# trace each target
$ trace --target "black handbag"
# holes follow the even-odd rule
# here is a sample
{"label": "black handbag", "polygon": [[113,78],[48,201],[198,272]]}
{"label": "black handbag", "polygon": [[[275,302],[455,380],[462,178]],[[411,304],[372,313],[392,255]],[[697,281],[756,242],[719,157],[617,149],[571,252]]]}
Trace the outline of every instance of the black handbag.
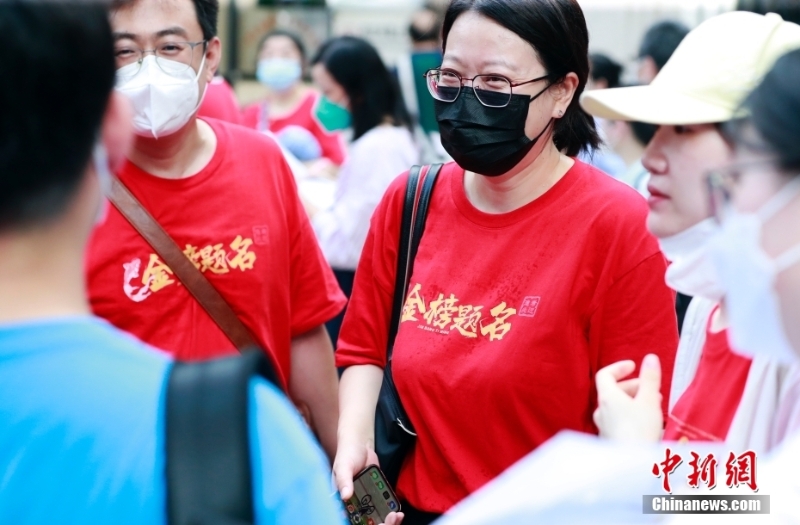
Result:
{"label": "black handbag", "polygon": [[399,244],[392,313],[387,344],[387,359],[382,383],[375,414],[375,449],[381,468],[390,484],[396,485],[404,459],[415,443],[416,435],[414,427],[404,409],[393,381],[392,372],[392,354],[414,261],[424,229],[428,208],[435,183],[442,164],[428,166],[426,170],[419,166],[415,166],[410,170],[406,190]]}

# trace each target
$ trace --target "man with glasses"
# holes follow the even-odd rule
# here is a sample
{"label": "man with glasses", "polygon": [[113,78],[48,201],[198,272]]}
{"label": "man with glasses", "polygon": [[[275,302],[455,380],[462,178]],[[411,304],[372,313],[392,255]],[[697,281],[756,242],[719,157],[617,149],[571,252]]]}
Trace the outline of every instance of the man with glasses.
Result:
{"label": "man with glasses", "polygon": [[[134,108],[133,122],[136,137],[127,161],[118,171],[117,177],[173,239],[184,254],[224,298],[258,344],[269,353],[294,402],[308,409],[307,419],[330,457],[335,451],[337,416],[337,382],[331,343],[323,324],[342,310],[345,300],[320,250],[299,199],[291,173],[274,141],[260,134],[216,120],[195,117],[203,95],[221,60],[221,43],[216,34],[218,0],[116,0],[111,18],[117,73],[116,91],[127,96]],[[180,359],[203,359],[236,352],[232,342],[193,297],[170,266],[114,206],[108,206],[92,238],[87,268],[91,303],[95,313],[154,346],[167,350]]]}
{"label": "man with glasses", "polygon": [[[168,524],[168,506],[181,501],[190,480],[176,469],[188,465],[167,452],[175,424],[174,397],[168,393],[173,364],[170,357],[91,315],[83,278],[84,250],[102,204],[102,187],[108,182],[110,166],[121,165],[132,142],[131,105],[113,90],[115,75],[112,35],[106,6],[92,0],[1,0],[0,5],[0,199],[0,485],[0,522],[7,524],[115,525]],[[332,497],[326,460],[290,403],[267,380],[252,377],[247,394],[252,494],[253,524],[284,524],[302,522],[326,525],[341,524],[341,505]],[[227,510],[210,501],[209,511],[195,517],[206,523],[230,522],[211,512]],[[202,413],[213,414],[212,402],[234,410],[239,407],[213,399],[200,399],[195,407]],[[220,449],[219,457],[230,458],[230,449]],[[219,479],[222,474],[209,468],[206,472]]]}

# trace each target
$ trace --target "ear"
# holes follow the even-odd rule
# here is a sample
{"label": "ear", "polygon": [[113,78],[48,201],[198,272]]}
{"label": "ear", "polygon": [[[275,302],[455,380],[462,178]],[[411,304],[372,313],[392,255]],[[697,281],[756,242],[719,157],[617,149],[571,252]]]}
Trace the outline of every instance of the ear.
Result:
{"label": "ear", "polygon": [[211,82],[218,71],[221,59],[221,40],[217,37],[213,37],[208,43],[206,47],[205,78],[206,83]]}
{"label": "ear", "polygon": [[113,90],[110,96],[102,124],[101,135],[102,141],[106,149],[111,170],[116,172],[125,160],[128,153],[133,143],[134,136],[133,129],[133,112],[130,102],[126,97],[115,90]]}
{"label": "ear", "polygon": [[552,111],[551,118],[557,119],[562,117],[566,114],[567,110],[573,99],[579,84],[579,77],[573,72],[569,72],[561,82],[552,86],[551,89],[552,96],[555,103]]}

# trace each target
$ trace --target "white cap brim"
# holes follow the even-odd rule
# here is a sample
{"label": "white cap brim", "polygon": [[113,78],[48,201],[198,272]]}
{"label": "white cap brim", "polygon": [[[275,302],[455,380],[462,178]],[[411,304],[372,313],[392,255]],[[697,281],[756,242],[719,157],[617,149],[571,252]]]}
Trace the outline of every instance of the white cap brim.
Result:
{"label": "white cap brim", "polygon": [[728,121],[735,116],[736,108],[724,107],[681,93],[675,90],[651,85],[586,91],[579,100],[584,110],[594,116],[611,120],[636,121],[660,125],[672,125],[714,123]]}

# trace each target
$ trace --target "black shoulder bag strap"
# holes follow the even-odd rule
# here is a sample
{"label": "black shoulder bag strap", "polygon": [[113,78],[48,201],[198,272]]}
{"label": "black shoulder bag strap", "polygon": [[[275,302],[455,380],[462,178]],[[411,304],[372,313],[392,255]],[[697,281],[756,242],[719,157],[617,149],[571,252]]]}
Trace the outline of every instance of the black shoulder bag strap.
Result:
{"label": "black shoulder bag strap", "polygon": [[272,383],[280,390],[281,386],[269,361],[263,352],[244,352],[241,356],[190,363],[175,362],[169,376],[166,404],[166,467],[168,524],[173,525],[242,525],[254,523],[253,492],[249,435],[249,384],[252,377],[260,376]]}
{"label": "black shoulder bag strap", "polygon": [[[429,165],[426,174],[421,175],[421,166],[414,166],[410,172],[406,191],[399,244],[392,313],[387,344],[387,365],[391,362],[394,343],[399,329],[400,319],[415,259],[424,230],[432,192],[442,164]],[[424,177],[420,190],[419,181],[420,177]]]}
{"label": "black shoulder bag strap", "polygon": [[413,269],[413,264],[423,233],[427,211],[434,185],[441,165],[430,166],[423,175],[422,169],[416,166],[410,170],[407,185],[398,246],[396,276],[392,312],[389,325],[387,347],[387,358],[375,413],[375,450],[381,468],[390,484],[396,484],[405,457],[414,445],[416,433],[404,409],[393,380],[392,371],[392,360],[393,348],[398,331],[407,289]]}

